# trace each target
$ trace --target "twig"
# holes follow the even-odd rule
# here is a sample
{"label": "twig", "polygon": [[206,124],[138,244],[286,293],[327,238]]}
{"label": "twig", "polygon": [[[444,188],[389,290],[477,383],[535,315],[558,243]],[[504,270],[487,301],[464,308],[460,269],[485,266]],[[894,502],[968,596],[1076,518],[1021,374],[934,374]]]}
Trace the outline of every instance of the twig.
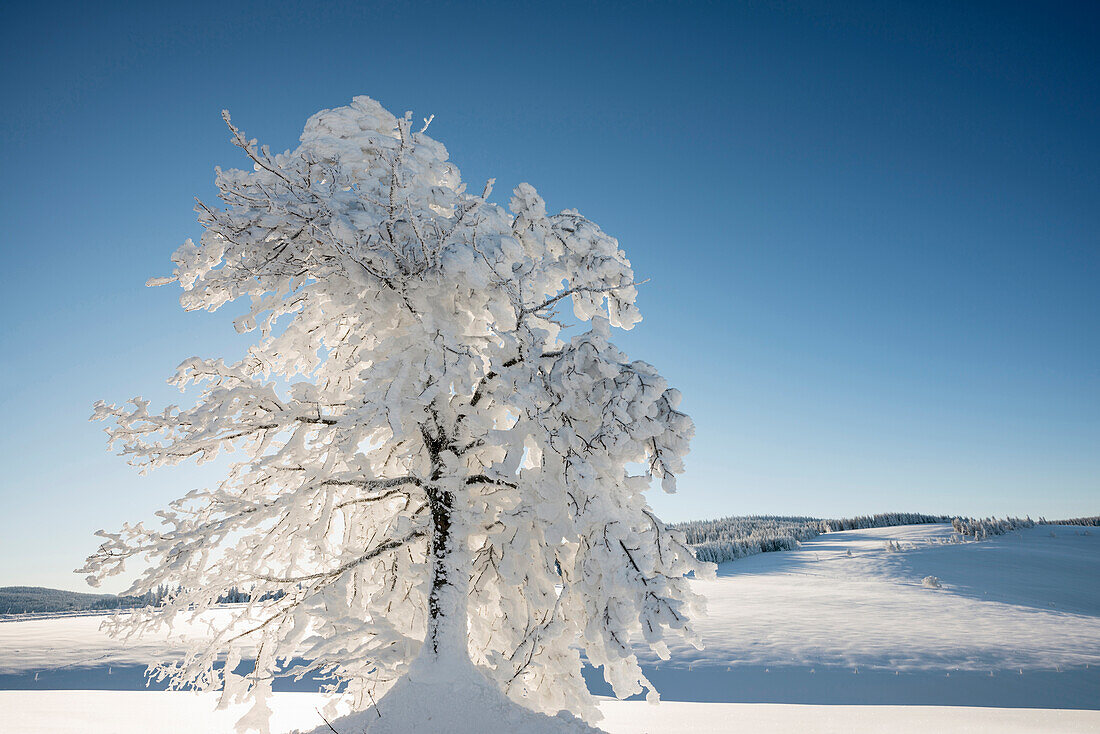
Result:
{"label": "twig", "polygon": [[382,718],[382,714],[381,714],[379,709],[370,689],[367,689],[366,691],[379,718]]}
{"label": "twig", "polygon": [[319,708],[315,708],[315,710],[329,728],[334,734],[340,734],[325,717],[321,712]]}

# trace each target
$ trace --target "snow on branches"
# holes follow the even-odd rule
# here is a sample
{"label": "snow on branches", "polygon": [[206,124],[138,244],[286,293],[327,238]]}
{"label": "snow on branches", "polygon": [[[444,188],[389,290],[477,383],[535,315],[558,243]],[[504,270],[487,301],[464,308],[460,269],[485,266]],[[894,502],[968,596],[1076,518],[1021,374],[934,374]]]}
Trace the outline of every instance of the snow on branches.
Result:
{"label": "snow on branches", "polygon": [[[207,615],[209,635],[180,662],[159,670],[176,684],[225,688],[225,700],[257,699],[247,725],[262,729],[273,676],[324,673],[344,684],[354,706],[363,708],[409,669],[414,657],[470,659],[513,698],[536,710],[596,712],[580,674],[582,652],[603,670],[619,696],[649,688],[631,648],[643,643],[667,657],[663,638],[676,633],[694,641],[689,619],[702,608],[684,577],[710,571],[647,506],[643,494],[655,477],[672,492],[694,427],[678,407],[679,396],[649,364],[629,360],[609,341],[612,327],[628,329],[640,320],[633,270],[616,240],[574,210],[552,215],[531,185],[518,185],[507,210],[490,202],[491,180],[479,195],[469,194],[443,146],[365,96],[348,106],[320,112],[308,120],[298,149],[277,155],[247,137],[225,116],[234,143],[251,161],[251,169],[216,172],[222,207],[197,205],[203,236],[177,249],[173,275],[149,283],[179,282],[183,308],[214,310],[240,300],[249,305],[235,326],[257,338],[239,362],[189,358],[170,382],[198,392],[192,407],[152,411],[140,397],[121,407],[98,402],[93,419],[110,421],[109,442],[143,470],[234,452],[239,459],[215,488],[194,490],[160,513],[160,527],[129,526],[110,534],[82,569],[94,584],[139,556],[149,562],[130,594],[164,586],[182,589],[164,605],[115,621],[119,632],[134,633],[182,616],[200,616],[231,588],[248,588],[251,601],[227,615]],[[562,307],[591,330],[566,339]],[[243,678],[231,672],[242,657],[255,655],[255,670]]]}

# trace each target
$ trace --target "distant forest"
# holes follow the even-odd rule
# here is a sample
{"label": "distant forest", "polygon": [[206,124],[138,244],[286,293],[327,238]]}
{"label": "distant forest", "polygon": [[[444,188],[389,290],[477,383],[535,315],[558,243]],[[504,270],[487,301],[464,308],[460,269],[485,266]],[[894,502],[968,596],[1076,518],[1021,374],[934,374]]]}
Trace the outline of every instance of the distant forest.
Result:
{"label": "distant forest", "polygon": [[84,593],[40,587],[11,586],[0,588],[0,614],[49,613],[96,610],[105,610],[146,606],[154,601],[152,595],[134,596],[119,596],[111,594]]}
{"label": "distant forest", "polygon": [[[173,591],[165,586],[138,596],[119,596],[111,594],[92,594],[40,587],[12,586],[0,588],[0,615],[36,613],[56,613],[113,610],[161,605],[172,595]],[[250,601],[250,594],[234,587],[218,599],[218,603],[238,603]]]}
{"label": "distant forest", "polygon": [[734,516],[711,520],[692,521],[674,524],[673,528],[684,533],[688,544],[700,560],[719,563],[761,553],[795,549],[804,541],[828,532],[918,524],[950,523],[959,535],[976,539],[1003,534],[1011,530],[1042,524],[1100,526],[1100,516],[1054,521],[1013,518],[998,519],[994,518],[977,519],[946,515],[929,515],[914,513],[884,513],[843,519],[827,519],[797,516]]}

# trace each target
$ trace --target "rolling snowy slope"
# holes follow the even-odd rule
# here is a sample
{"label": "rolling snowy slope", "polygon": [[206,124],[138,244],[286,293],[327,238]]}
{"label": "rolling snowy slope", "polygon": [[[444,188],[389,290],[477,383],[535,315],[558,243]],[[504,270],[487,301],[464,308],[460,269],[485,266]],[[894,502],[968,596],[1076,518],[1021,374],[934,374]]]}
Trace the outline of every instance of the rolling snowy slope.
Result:
{"label": "rolling snowy slope", "polygon": [[[1100,565],[1100,537],[1086,528],[1041,526],[978,542],[956,543],[949,525],[919,525],[830,533],[805,543],[801,550],[758,555],[721,565],[716,581],[699,581],[696,587],[708,597],[708,617],[698,624],[707,648],[676,647],[668,664],[650,660],[647,670],[665,700],[780,703],[901,704],[1100,709]],[[926,588],[921,582],[927,576],[939,577],[941,588]]]}
{"label": "rolling snowy slope", "polygon": [[[1100,663],[1100,567],[1100,534],[1083,535],[1084,528],[1055,528],[1041,526],[977,542],[954,544],[949,525],[921,525],[830,533],[804,544],[802,550],[754,556],[720,566],[718,581],[697,583],[708,599],[709,617],[699,625],[708,647],[701,652],[685,646],[673,657],[687,663],[873,666],[896,670],[943,669],[985,670],[1029,668],[1041,669]],[[921,582],[927,576],[939,577],[943,588],[927,589]],[[886,550],[887,542],[896,543],[900,550]]]}

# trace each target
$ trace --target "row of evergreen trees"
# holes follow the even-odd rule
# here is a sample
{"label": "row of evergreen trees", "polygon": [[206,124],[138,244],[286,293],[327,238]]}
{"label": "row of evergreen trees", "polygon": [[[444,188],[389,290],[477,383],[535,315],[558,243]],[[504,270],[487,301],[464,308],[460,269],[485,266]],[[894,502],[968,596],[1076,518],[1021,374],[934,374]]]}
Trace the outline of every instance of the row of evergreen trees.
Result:
{"label": "row of evergreen trees", "polygon": [[759,516],[725,517],[720,519],[677,523],[673,527],[685,533],[687,541],[700,560],[719,563],[765,552],[797,549],[802,542],[827,532],[914,524],[943,523],[952,521],[951,516],[910,513],[884,513],[875,515],[838,519],[825,519],[801,516]]}
{"label": "row of evergreen trees", "polygon": [[[39,587],[0,587],[0,615],[37,613],[42,614],[73,613],[93,611],[106,611],[164,605],[183,590],[180,586],[173,588],[163,584],[144,594],[123,596],[104,594],[91,594]],[[234,586],[218,598],[218,603],[243,603],[251,600],[251,592]],[[279,591],[264,593],[257,601],[281,597],[286,592]]]}
{"label": "row of evergreen trees", "polygon": [[963,518],[955,518],[951,521],[954,531],[962,536],[980,539],[992,536],[1002,535],[1014,530],[1033,527],[1037,524],[1048,524],[1041,520],[1037,523],[1029,517],[1024,519],[1016,518],[1009,518],[999,519],[991,517],[983,519]]}
{"label": "row of evergreen trees", "polygon": [[[252,595],[250,591],[233,586],[227,591],[218,597],[217,604],[245,603],[251,601]],[[166,590],[159,587],[146,606],[160,606],[170,598]],[[263,601],[280,598],[286,594],[282,590],[265,592],[256,601]],[[173,595],[182,591],[182,587],[177,587]]]}
{"label": "row of evergreen trees", "polygon": [[[245,603],[251,601],[251,592],[237,587],[233,586],[224,594],[219,597],[217,603]],[[282,598],[286,594],[282,590],[266,592],[257,598],[257,601],[263,601]]]}
{"label": "row of evergreen trees", "polygon": [[1100,516],[1049,521],[1041,516],[1036,522],[1029,517],[1023,519],[1017,518],[1009,518],[999,519],[990,517],[985,519],[959,518],[952,519],[952,525],[956,532],[961,535],[976,538],[981,538],[998,535],[1002,535],[1013,530],[1033,527],[1037,525],[1052,525],[1100,527]]}
{"label": "row of evergreen trees", "polygon": [[[958,535],[978,539],[1036,525],[1030,518],[979,519],[915,513],[883,513],[873,515],[839,519],[828,519],[794,516],[744,516],[678,523],[672,526],[685,534],[686,540],[700,560],[719,563],[765,552],[797,549],[802,542],[828,532],[919,524],[951,523]],[[1100,517],[1069,520],[1049,524],[1100,525]],[[1047,524],[1046,520],[1040,519],[1037,524]]]}
{"label": "row of evergreen trees", "polygon": [[884,513],[867,516],[857,516],[852,518],[825,520],[820,521],[821,532],[828,532],[922,524],[934,524],[951,522],[954,517],[946,515],[930,515],[918,513]]}
{"label": "row of evergreen trees", "polygon": [[1100,516],[1086,517],[1052,521],[1040,520],[1040,524],[1064,525],[1068,525],[1092,527],[1100,527]]}

